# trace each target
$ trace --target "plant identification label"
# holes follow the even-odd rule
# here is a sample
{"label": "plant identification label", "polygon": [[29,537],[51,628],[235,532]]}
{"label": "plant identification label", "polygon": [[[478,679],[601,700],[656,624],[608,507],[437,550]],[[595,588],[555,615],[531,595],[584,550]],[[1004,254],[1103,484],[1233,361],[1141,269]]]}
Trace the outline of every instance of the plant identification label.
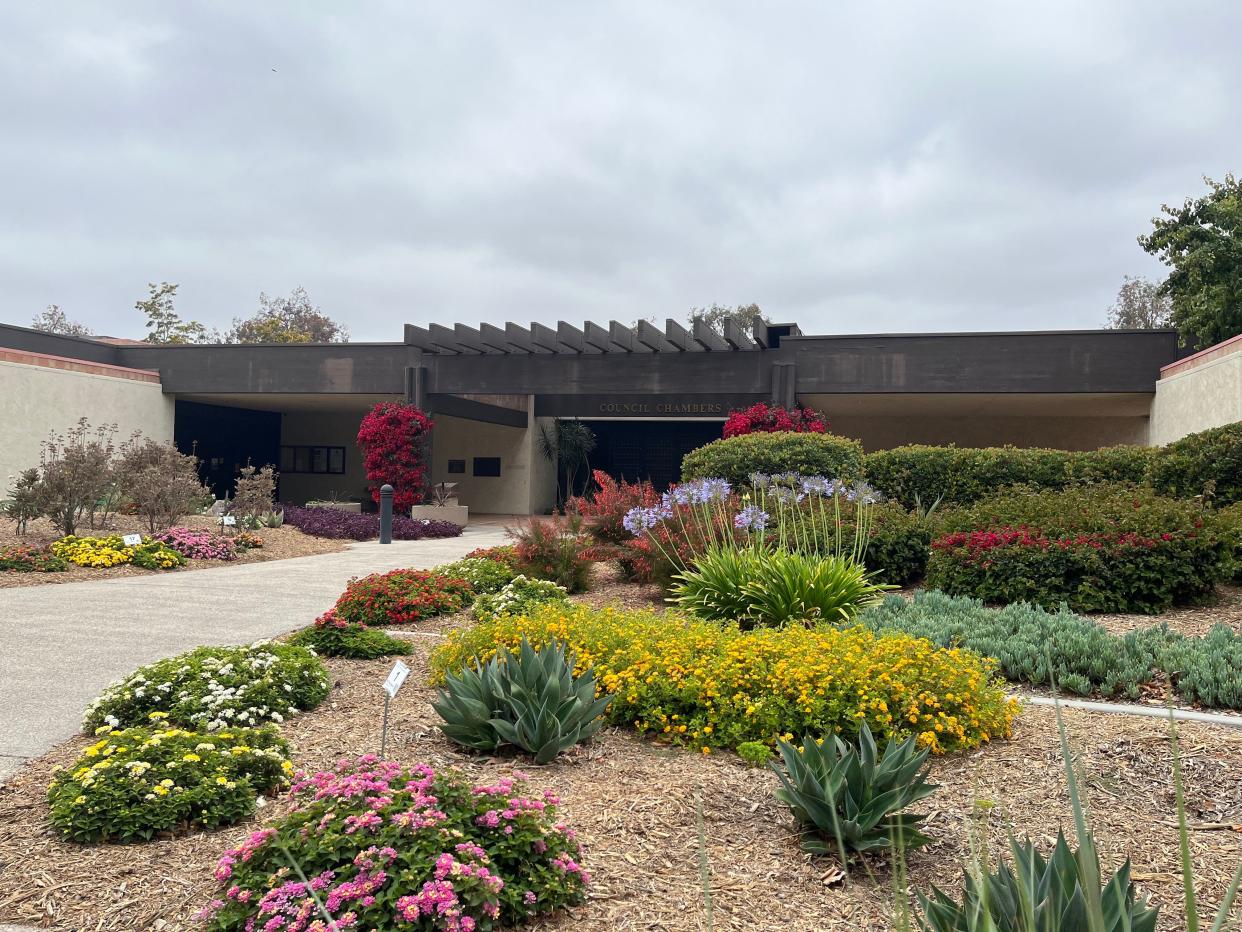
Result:
{"label": "plant identification label", "polygon": [[140,534],[128,534],[123,536],[123,544],[126,546],[139,546],[142,542],[142,538]]}
{"label": "plant identification label", "polygon": [[397,660],[384,683],[382,688],[391,698],[395,698],[397,693],[408,677],[410,669],[403,661]]}
{"label": "plant identification label", "polygon": [[236,526],[236,516],[227,515],[221,517],[220,521],[223,526]]}

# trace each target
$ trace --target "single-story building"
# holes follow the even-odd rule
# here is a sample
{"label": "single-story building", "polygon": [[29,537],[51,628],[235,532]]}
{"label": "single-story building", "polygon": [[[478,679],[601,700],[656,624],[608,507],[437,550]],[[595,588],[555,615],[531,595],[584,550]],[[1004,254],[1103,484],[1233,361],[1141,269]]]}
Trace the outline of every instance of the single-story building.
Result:
{"label": "single-story building", "polygon": [[661,329],[649,323],[571,326],[407,325],[401,342],[326,344],[156,345],[73,338],[0,324],[0,477],[37,463],[41,439],[84,418],[170,439],[203,459],[205,479],[222,495],[245,462],[277,464],[282,499],[364,498],[366,481],[355,439],[359,419],[376,401],[409,399],[433,415],[432,479],[458,482],[461,501],[477,512],[540,513],[554,503],[556,466],[540,454],[539,436],[559,418],[580,418],[599,438],[590,465],[627,478],[648,477],[660,485],[676,480],[683,453],[718,436],[729,411],[761,401],[805,404],[826,413],[834,433],[857,438],[869,450],[909,443],[1042,446],[1081,450],[1116,444],[1159,444],[1207,427],[1242,419],[1242,338],[1190,356],[1172,331],[1052,331],[930,334],[807,335],[794,324],[728,326],[723,336],[700,324],[688,329],[671,320]]}

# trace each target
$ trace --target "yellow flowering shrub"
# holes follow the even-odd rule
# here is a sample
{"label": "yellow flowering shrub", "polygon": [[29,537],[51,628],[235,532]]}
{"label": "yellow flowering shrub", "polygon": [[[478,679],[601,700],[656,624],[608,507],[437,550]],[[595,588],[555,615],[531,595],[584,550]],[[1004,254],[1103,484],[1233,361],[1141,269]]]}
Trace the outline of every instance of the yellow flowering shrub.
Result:
{"label": "yellow flowering shrub", "polygon": [[493,656],[499,648],[515,652],[524,636],[537,646],[561,639],[576,653],[578,671],[593,666],[600,690],[616,695],[608,714],[612,721],[708,752],[713,748],[838,732],[854,734],[865,721],[876,735],[904,737],[912,734],[935,753],[974,747],[992,738],[1009,736],[1018,703],[1006,698],[993,661],[967,651],[936,647],[926,640],[899,634],[880,636],[858,627],[849,629],[794,627],[750,630],[664,613],[551,603],[524,617],[501,616],[452,632],[431,658],[434,682],[442,682],[445,673]]}
{"label": "yellow flowering shrub", "polygon": [[144,536],[140,545],[125,545],[121,535],[110,535],[102,537],[81,537],[70,535],[53,542],[50,547],[53,554],[80,566],[95,568],[108,568],[130,563],[148,569],[168,569],[183,565],[186,559],[177,551],[160,541]]}
{"label": "yellow flowering shrub", "polygon": [[196,731],[167,726],[165,713],[152,712],[151,726],[114,730],[107,725],[97,730],[98,740],[87,747],[72,768],[57,770],[48,791],[52,824],[69,839],[82,842],[139,840],[194,827],[211,828],[245,819],[254,813],[258,795],[283,788],[292,772],[287,745],[274,726],[227,729],[212,732]]}

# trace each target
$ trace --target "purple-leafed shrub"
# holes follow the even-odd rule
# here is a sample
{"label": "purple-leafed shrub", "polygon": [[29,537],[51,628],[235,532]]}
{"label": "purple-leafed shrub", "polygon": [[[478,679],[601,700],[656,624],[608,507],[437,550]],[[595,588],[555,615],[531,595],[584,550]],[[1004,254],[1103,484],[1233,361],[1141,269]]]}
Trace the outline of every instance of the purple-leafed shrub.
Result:
{"label": "purple-leafed shrub", "polygon": [[333,508],[310,508],[287,504],[283,506],[285,524],[294,527],[308,535],[336,539],[366,540],[378,536],[378,520],[375,515],[355,513]]}
{"label": "purple-leafed shrub", "polygon": [[440,520],[416,519],[405,516],[394,516],[393,523],[393,539],[410,540],[456,537],[461,535],[463,528],[452,522]]}
{"label": "purple-leafed shrub", "polygon": [[[348,512],[333,508],[310,508],[293,505],[284,505],[285,523],[309,535],[335,539],[367,540],[377,538],[379,534],[379,520],[377,515]],[[462,527],[450,522],[414,519],[396,514],[393,520],[393,539],[412,540],[460,536]]]}
{"label": "purple-leafed shrub", "polygon": [[236,549],[232,540],[207,529],[179,526],[175,526],[156,536],[156,540],[161,541],[185,557],[193,559],[232,560],[236,558]]}

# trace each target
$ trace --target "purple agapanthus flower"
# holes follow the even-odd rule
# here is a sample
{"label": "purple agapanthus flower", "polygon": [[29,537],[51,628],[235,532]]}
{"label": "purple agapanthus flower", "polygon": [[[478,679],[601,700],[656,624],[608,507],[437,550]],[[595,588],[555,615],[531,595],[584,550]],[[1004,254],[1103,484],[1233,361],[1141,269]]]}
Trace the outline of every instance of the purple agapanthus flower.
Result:
{"label": "purple agapanthus flower", "polygon": [[742,509],[734,518],[735,527],[753,532],[763,531],[766,527],[770,516],[757,506],[751,505]]}

